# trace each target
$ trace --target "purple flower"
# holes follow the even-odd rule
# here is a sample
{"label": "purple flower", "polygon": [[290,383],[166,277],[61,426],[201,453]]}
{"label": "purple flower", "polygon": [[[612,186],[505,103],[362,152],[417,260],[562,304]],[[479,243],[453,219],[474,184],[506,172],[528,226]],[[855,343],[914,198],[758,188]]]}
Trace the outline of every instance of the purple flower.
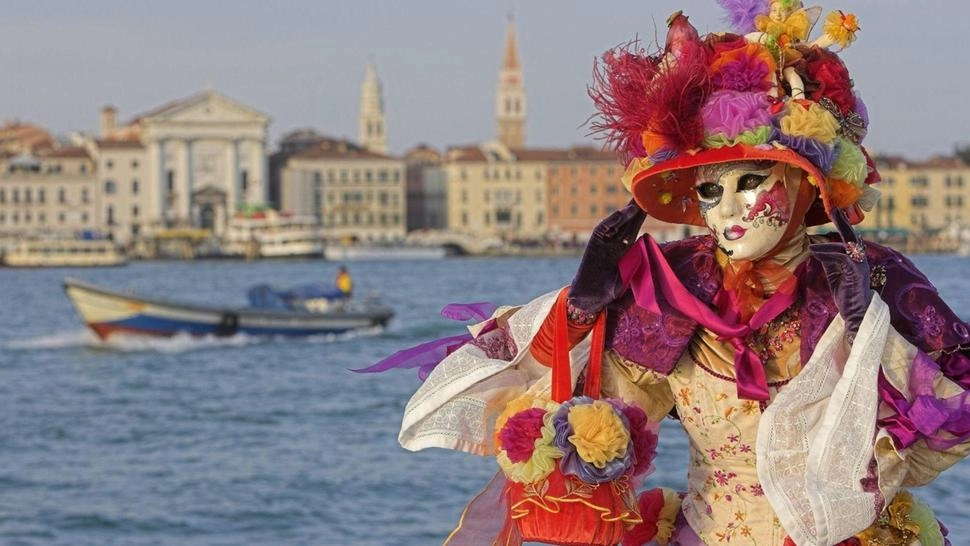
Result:
{"label": "purple flower", "polygon": [[830,146],[813,139],[805,137],[795,137],[787,135],[781,131],[777,129],[777,142],[790,148],[809,161],[814,165],[826,176],[830,172],[839,148],[838,143],[834,146]]}
{"label": "purple flower", "polygon": [[[568,413],[572,407],[593,402],[592,398],[581,396],[564,402],[553,417],[553,425],[555,432],[552,444],[563,452],[563,456],[560,460],[560,469],[564,475],[574,475],[586,483],[595,484],[610,482],[620,477],[631,467],[633,446],[627,447],[626,456],[609,461],[604,468],[600,469],[582,460],[574,445],[568,439],[574,434],[568,420]],[[629,431],[629,424],[623,414],[619,413],[620,418]]]}
{"label": "purple flower", "polygon": [[724,90],[731,90],[744,92],[767,91],[770,87],[768,76],[770,71],[768,64],[758,57],[743,55],[736,60],[726,63],[716,72],[712,76],[711,80],[714,88]]}
{"label": "purple flower", "polygon": [[739,134],[765,126],[770,126],[772,119],[768,109],[769,104],[767,95],[763,93],[743,92],[728,90],[714,92],[702,109],[701,113],[705,131],[709,135],[723,135],[729,139],[735,139]]}

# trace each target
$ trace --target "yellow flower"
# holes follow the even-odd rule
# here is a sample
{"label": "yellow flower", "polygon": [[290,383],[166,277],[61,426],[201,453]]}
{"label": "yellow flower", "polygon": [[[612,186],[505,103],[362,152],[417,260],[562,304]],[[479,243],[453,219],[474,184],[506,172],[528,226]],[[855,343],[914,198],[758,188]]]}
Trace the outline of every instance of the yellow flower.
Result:
{"label": "yellow flower", "polygon": [[797,101],[789,101],[786,111],[786,115],[779,121],[782,132],[790,136],[812,138],[830,146],[836,141],[839,124],[835,117],[823,107],[816,103],[812,103],[807,107]]}
{"label": "yellow flower", "polygon": [[856,32],[859,30],[858,21],[855,15],[851,13],[847,14],[839,10],[831,12],[827,15],[823,27],[823,31],[826,37],[827,37],[844,49],[856,39]]}
{"label": "yellow flower", "polygon": [[630,439],[629,432],[612,406],[601,400],[597,400],[590,404],[577,405],[571,408],[567,418],[574,433],[568,439],[576,448],[578,454],[582,460],[600,469],[605,468],[606,464],[613,459],[625,456]]}

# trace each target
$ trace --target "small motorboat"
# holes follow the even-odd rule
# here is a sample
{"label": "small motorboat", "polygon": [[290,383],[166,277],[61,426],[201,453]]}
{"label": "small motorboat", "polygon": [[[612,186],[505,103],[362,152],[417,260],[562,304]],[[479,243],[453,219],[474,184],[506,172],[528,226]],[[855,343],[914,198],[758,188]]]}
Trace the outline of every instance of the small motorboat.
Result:
{"label": "small motorboat", "polygon": [[243,308],[224,308],[151,298],[109,289],[68,277],[64,282],[65,291],[85,323],[102,339],[121,332],[160,336],[171,336],[177,334],[228,336],[239,334],[258,336],[303,336],[344,333],[353,330],[386,325],[393,316],[393,311],[373,298],[359,302],[346,298],[329,298],[324,296],[307,298],[296,297],[291,293],[302,294],[300,290],[276,291],[262,285],[249,291],[250,301],[257,305]]}

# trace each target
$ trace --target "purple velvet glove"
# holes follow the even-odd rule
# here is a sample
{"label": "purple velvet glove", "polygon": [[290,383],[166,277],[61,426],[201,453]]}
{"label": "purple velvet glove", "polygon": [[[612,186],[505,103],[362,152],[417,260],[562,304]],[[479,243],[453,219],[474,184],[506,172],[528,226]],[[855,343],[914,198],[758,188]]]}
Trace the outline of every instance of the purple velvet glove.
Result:
{"label": "purple velvet glove", "polygon": [[618,267],[619,261],[636,240],[640,229],[646,217],[646,213],[632,200],[625,207],[614,212],[599,223],[593,231],[585,249],[575,277],[570,287],[567,301],[570,308],[570,318],[573,322],[584,323],[592,322],[596,315],[612,301],[622,295],[623,286]]}
{"label": "purple velvet glove", "polygon": [[833,220],[844,242],[819,243],[811,245],[810,249],[815,258],[821,263],[836,305],[846,324],[846,335],[850,344],[854,339],[871,300],[870,267],[866,257],[864,244],[858,239],[850,224],[841,210],[836,209],[833,214]]}

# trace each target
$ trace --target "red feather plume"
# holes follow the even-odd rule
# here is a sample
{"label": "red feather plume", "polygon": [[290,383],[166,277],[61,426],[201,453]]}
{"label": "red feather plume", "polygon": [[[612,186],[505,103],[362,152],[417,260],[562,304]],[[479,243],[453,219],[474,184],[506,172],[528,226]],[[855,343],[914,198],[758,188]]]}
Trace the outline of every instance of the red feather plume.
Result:
{"label": "red feather plume", "polygon": [[600,114],[591,124],[592,132],[603,134],[607,144],[629,159],[647,154],[642,143],[642,133],[649,130],[654,137],[662,140],[666,149],[678,152],[699,147],[704,135],[700,112],[710,93],[710,82],[708,72],[708,47],[697,36],[684,17],[678,13],[673,17],[664,54],[649,56],[632,52],[630,45],[607,51],[594,67],[593,83],[587,90]]}

